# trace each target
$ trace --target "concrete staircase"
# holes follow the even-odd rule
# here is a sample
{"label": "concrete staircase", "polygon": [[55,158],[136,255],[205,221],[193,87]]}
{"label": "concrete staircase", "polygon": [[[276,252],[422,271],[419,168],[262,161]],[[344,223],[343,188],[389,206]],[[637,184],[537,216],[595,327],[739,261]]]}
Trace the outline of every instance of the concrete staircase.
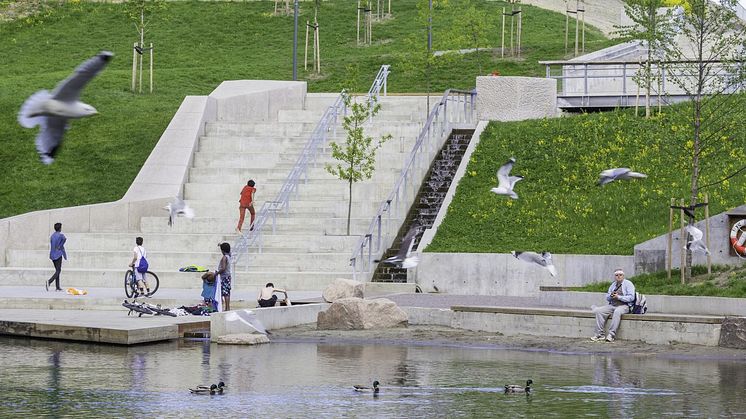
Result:
{"label": "concrete staircase", "polygon": [[[235,232],[239,192],[249,178],[257,182],[256,208],[275,197],[325,109],[335,100],[336,94],[307,94],[303,109],[280,109],[275,121],[254,123],[225,120],[207,123],[194,153],[183,189],[183,197],[196,213],[195,219],[178,218],[172,227],[167,225],[167,212],[144,215],[139,220],[139,228],[122,231],[78,231],[62,226],[67,240],[68,260],[63,263],[62,286],[121,288],[136,236],[142,236],[152,270],[158,274],[161,288],[202,288],[198,273],[180,273],[177,268],[190,264],[198,264],[214,269],[220,258],[218,243],[226,241],[233,245],[239,237]],[[257,289],[267,282],[293,290],[321,290],[336,277],[351,278],[349,259],[352,247],[399,175],[403,161],[411,149],[426,114],[425,97],[381,97],[382,110],[365,132],[375,137],[385,134],[394,136],[377,154],[376,171],[372,179],[353,186],[353,205],[350,237],[345,235],[348,192],[346,183],[331,176],[324,169],[324,163],[333,163],[328,145],[321,151],[314,168],[309,170],[307,183],[301,185],[287,215],[278,215],[275,231],[269,228],[264,232],[262,252],[243,256],[233,275],[233,288],[239,290]],[[0,284],[8,286],[32,285],[41,287],[53,271],[48,256],[48,241],[32,245],[8,246],[6,250],[6,266],[0,268]],[[344,132],[339,126],[334,140],[344,141]]]}

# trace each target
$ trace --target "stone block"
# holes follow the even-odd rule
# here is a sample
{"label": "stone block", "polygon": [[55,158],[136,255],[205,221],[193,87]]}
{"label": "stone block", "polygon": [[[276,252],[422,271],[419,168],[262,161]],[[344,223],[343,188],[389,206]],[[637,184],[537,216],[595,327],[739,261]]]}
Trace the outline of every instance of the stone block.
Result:
{"label": "stone block", "polygon": [[476,81],[477,89],[477,115],[479,121],[488,120],[513,121],[551,117],[557,117],[557,87],[556,80],[544,78],[479,76]]}
{"label": "stone block", "polygon": [[344,298],[364,298],[364,289],[365,285],[362,282],[349,279],[337,278],[328,286],[324,290],[322,294],[324,301],[331,303]]}
{"label": "stone block", "polygon": [[269,343],[270,341],[267,336],[262,334],[248,333],[241,334],[234,334],[224,335],[217,338],[215,342],[219,344],[242,345],[256,345],[258,344]]}
{"label": "stone block", "polygon": [[386,299],[365,300],[358,298],[346,298],[335,301],[325,312],[318,312],[317,326],[318,330],[349,330],[376,329],[396,327],[405,327],[408,322],[407,313],[397,306],[393,301]]}
{"label": "stone block", "polygon": [[726,317],[723,321],[720,332],[718,346],[742,349],[746,349],[746,318],[740,317]]}

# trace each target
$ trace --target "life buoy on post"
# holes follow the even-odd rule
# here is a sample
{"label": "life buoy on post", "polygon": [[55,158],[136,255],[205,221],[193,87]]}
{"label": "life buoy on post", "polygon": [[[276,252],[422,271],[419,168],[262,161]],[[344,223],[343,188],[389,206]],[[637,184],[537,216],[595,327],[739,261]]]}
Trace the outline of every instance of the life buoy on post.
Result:
{"label": "life buoy on post", "polygon": [[[746,219],[742,219],[735,223],[732,228],[730,232],[730,241],[733,248],[738,256],[742,258],[746,258]],[[741,233],[739,237],[739,232]]]}

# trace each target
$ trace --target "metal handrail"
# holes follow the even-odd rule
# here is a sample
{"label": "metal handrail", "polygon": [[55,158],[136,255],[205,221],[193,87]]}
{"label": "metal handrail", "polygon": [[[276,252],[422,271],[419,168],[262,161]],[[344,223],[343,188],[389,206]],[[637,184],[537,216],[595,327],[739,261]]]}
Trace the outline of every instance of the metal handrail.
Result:
{"label": "metal handrail", "polygon": [[444,94],[440,101],[434,105],[429,114],[427,120],[406,160],[400,176],[394,185],[386,200],[381,203],[366,232],[361,237],[353,251],[350,261],[353,273],[353,278],[357,279],[358,273],[370,273],[374,256],[378,257],[390,246],[396,231],[392,231],[392,218],[397,218],[403,210],[404,214],[409,210],[408,194],[412,194],[411,200],[414,200],[423,178],[430,166],[432,159],[440,150],[435,143],[442,138],[452,123],[471,123],[476,120],[474,116],[476,91],[449,89]]}
{"label": "metal handrail", "polygon": [[[285,180],[274,200],[264,202],[256,214],[253,230],[242,234],[234,246],[233,253],[233,265],[236,266],[242,255],[247,253],[246,264],[247,270],[249,262],[248,253],[252,247],[257,247],[259,253],[262,253],[264,228],[271,214],[272,234],[276,232],[277,213],[281,211],[287,215],[293,193],[297,198],[299,182],[308,183],[308,166],[314,164],[319,150],[328,138],[328,133],[332,130],[332,135],[336,135],[339,114],[346,115],[346,93],[343,89],[332,104],[326,109]],[[389,65],[382,65],[368,93],[368,101],[377,100],[382,87],[386,96],[387,78],[389,74]]]}

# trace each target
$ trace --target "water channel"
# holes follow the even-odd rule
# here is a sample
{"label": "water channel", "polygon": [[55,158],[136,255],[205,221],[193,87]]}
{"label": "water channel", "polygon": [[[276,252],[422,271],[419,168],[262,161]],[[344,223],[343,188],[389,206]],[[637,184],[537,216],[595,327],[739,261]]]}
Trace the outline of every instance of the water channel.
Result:
{"label": "water channel", "polygon": [[[282,417],[297,418],[338,417],[585,417],[607,418],[626,417],[652,418],[669,417],[746,417],[746,361],[698,360],[653,356],[565,354],[468,346],[333,343],[284,341],[255,347],[215,345],[205,341],[188,340],[131,347],[112,346],[0,337],[0,417],[76,416],[81,417]],[[213,383],[223,380],[229,389],[222,395],[191,395],[187,389],[191,386]],[[530,377],[536,384],[532,396],[502,394],[502,386],[507,383],[521,384]],[[369,384],[376,378],[384,386],[379,396],[352,392],[352,384]]]}

